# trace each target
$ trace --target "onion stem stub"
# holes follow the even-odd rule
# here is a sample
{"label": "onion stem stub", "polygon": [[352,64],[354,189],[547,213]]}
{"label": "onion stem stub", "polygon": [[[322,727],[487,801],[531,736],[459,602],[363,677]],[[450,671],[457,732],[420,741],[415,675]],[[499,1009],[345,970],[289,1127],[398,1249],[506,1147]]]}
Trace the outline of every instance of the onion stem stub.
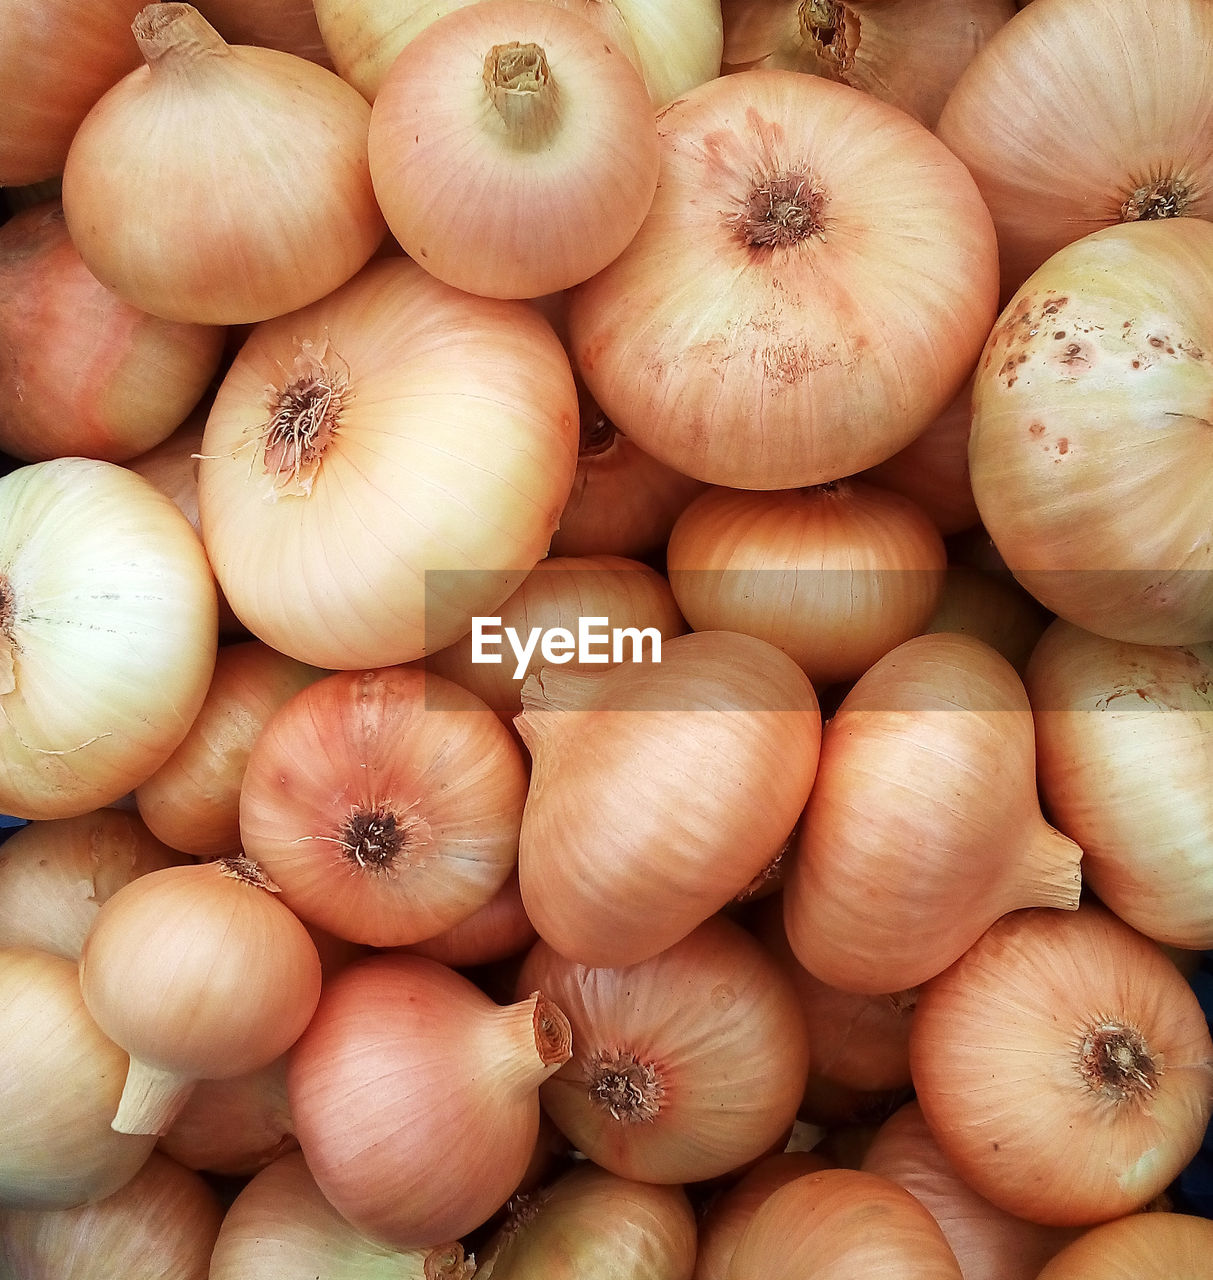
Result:
{"label": "onion stem stub", "polygon": [[552,77],[545,50],[537,44],[529,42],[508,42],[492,46],[485,58],[483,79],[491,103],[502,119],[513,144],[528,150],[539,150],[560,123],[556,82]]}
{"label": "onion stem stub", "polygon": [[599,1053],[593,1056],[588,1074],[590,1098],[614,1119],[626,1123],[652,1122],[660,1112],[665,1091],[653,1064],[639,1061],[630,1051],[612,1053]]}
{"label": "onion stem stub", "polygon": [[1098,1022],[1083,1033],[1078,1050],[1078,1070],[1085,1083],[1094,1091],[1117,1103],[1134,1100],[1142,1103],[1153,1091],[1161,1077],[1161,1069],[1141,1032],[1112,1018]]}
{"label": "onion stem stub", "polygon": [[1189,185],[1180,178],[1169,176],[1157,178],[1137,186],[1121,205],[1121,222],[1128,222],[1164,219],[1183,215],[1192,195]]}
{"label": "onion stem stub", "polygon": [[269,877],[258,862],[243,856],[219,859],[218,864],[221,874],[238,880],[248,885],[273,893],[280,892],[279,886]]}

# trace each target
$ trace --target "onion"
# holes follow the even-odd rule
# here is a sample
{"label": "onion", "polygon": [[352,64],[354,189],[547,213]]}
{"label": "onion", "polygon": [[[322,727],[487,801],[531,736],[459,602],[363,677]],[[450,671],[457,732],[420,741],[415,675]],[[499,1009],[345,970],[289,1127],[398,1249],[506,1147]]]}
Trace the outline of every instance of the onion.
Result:
{"label": "onion", "polygon": [[31,946],[76,961],[100,908],[119,888],[147,872],[188,861],[185,856],[155,838],[137,814],[114,808],[106,808],[69,818],[34,821],[7,838],[0,859],[0,946]]}
{"label": "onion", "polygon": [[258,45],[291,53],[331,68],[332,62],[321,35],[314,7],[310,0],[201,0],[196,7],[229,44]]}
{"label": "onion", "polygon": [[254,639],[222,646],[218,651],[213,675],[206,697],[185,738],[165,762],[134,789],[134,800],[147,826],[167,844],[199,858],[234,856],[242,851],[239,817],[241,787],[251,748],[273,713],[294,695],[326,673],[283,655]]}
{"label": "onion", "polygon": [[862,1170],[885,1177],[908,1190],[929,1210],[941,1228],[962,1269],[965,1280],[1036,1280],[1042,1266],[1076,1235],[1075,1229],[1043,1226],[1014,1216],[985,1201],[957,1174],[933,1138],[917,1102],[908,1101],[880,1126],[862,1161]]}
{"label": "onion", "polygon": [[676,600],[694,631],[727,630],[758,636],[790,654],[818,687],[855,679],[892,648],[924,630],[942,591],[947,554],[939,531],[914,501],[853,478],[803,490],[760,492],[715,488],[696,498],[676,520],[667,548],[667,573]]}
{"label": "onion", "polygon": [[539,1088],[543,1107],[570,1142],[596,1164],[624,1178],[663,1184],[697,1182],[727,1174],[783,1145],[802,1095],[809,1062],[809,1035],[791,983],[758,942],[734,923],[717,914],[655,956],[633,965],[591,968],[563,958],[541,939],[526,956],[517,978],[516,991],[541,987],[564,1009],[572,1029],[572,1058]]}
{"label": "onion", "polygon": [[539,935],[564,956],[588,965],[625,965],[654,956],[731,901],[779,852],[805,804],[813,782],[821,734],[820,710],[812,686],[791,658],[763,640],[730,632],[701,632],[676,637],[662,646],[660,663],[626,664],[595,674],[545,667],[525,683],[517,726],[534,759],[517,855],[523,903]]}
{"label": "onion", "polygon": [[1183,216],[1213,217],[1213,77],[1205,53],[1213,41],[1213,15],[1204,0],[1035,0],[994,35],[960,76],[939,119],[938,134],[972,172],[997,226],[1005,298],[1058,249],[1101,228],[1124,222]]}
{"label": "onion", "polygon": [[725,1280],[742,1280],[761,1275],[767,1280],[852,1280],[856,1277],[895,1277],[899,1280],[962,1280],[961,1270],[934,1218],[908,1191],[875,1174],[847,1169],[828,1169],[802,1176],[773,1192],[754,1214],[740,1238],[725,1275]]}
{"label": "onion", "polygon": [[846,86],[790,71],[756,70],[716,78],[689,91],[660,114],[661,167],[658,191],[642,227],[618,259],[570,292],[568,319],[573,359],[591,394],[610,419],[640,447],[676,470],[714,484],[755,489],[793,488],[838,479],[877,463],[910,442],[961,392],[993,320],[997,298],[997,264],[992,223],[966,170],[926,128],[899,110]]}
{"label": "onion", "polygon": [[428,957],[453,968],[489,965],[520,955],[536,941],[538,936],[524,908],[516,866],[506,881],[487,903],[462,920],[432,936],[401,948],[409,953]]}
{"label": "onion", "polygon": [[554,1002],[538,990],[502,1008],[466,978],[432,960],[417,956],[381,955],[352,965],[327,984],[314,1019],[292,1052],[288,1075],[289,1100],[302,1153],[323,1195],[354,1227],[378,1242],[401,1250],[451,1241],[479,1227],[504,1205],[527,1171],[539,1131],[539,1085],[569,1058],[569,1021]]}
{"label": "onion", "polygon": [[312,303],[350,278],[370,257],[383,238],[384,227],[370,181],[365,145],[370,109],[358,93],[332,72],[296,55],[249,45],[229,45],[192,5],[155,3],[142,8],[132,28],[146,65],[130,73],[94,106],[72,140],[63,171],[63,205],[71,238],[91,272],[130,304],[173,321],[225,325],[260,321]]}
{"label": "onion", "polygon": [[569,361],[550,323],[524,302],[476,298],[438,282],[409,260],[393,257],[372,263],[354,280],[308,310],[256,326],[220,386],[206,429],[198,484],[204,543],[231,607],[259,640],[315,666],[349,670],[405,663],[461,638],[476,615],[491,615],[545,554],[576,465],[577,401]]}
{"label": "onion", "polygon": [[596,273],[623,250],[646,215],[657,183],[658,149],[652,102],[634,65],[582,13],[532,0],[481,0],[453,9],[411,39],[392,63],[375,96],[369,135],[369,161],[376,197],[393,235],[406,252],[439,279],[473,293],[502,298],[532,298],[566,289]]}
{"label": "onion", "polygon": [[377,671],[336,673],[298,692],[271,717],[252,746],[240,795],[240,842],[281,890],[282,901],[306,921],[353,941],[386,948],[423,940],[460,922],[491,900],[515,868],[528,777],[522,751],[488,705],[459,686],[418,670],[396,667]]}
{"label": "onion", "polygon": [[1084,878],[1103,903],[1137,930],[1158,941],[1199,951],[1213,948],[1213,790],[1209,785],[1213,746],[1213,643],[1188,648],[1133,645],[1103,639],[1059,620],[1052,623],[1036,647],[1025,677],[1036,720],[1039,788],[1055,822],[1082,845]]}
{"label": "onion", "polygon": [[1035,1280],[1083,1280],[1096,1273],[1104,1280],[1199,1280],[1208,1275],[1210,1252],[1213,1247],[1213,1223],[1208,1218],[1166,1211],[1130,1215],[1089,1229],[1052,1259],[1039,1273]]}
{"label": "onion", "polygon": [[725,73],[756,67],[776,67],[819,75],[869,93],[902,109],[932,129],[957,78],[990,37],[1016,12],[1012,0],[723,0]]}
{"label": "onion", "polygon": [[985,642],[1001,654],[1023,676],[1032,653],[1052,616],[1005,572],[958,563],[949,565],[936,609],[924,630],[929,633],[953,632],[970,635]]}
{"label": "onion", "polygon": [[127,1067],[127,1055],[102,1033],[81,1000],[75,962],[31,947],[0,948],[0,1030],[5,1046],[5,1068],[0,1080],[0,1127],[5,1135],[0,1151],[0,1207],[26,1209],[66,1209],[102,1199],[127,1184],[149,1157],[155,1138],[116,1133],[109,1127]]}
{"label": "onion", "polygon": [[1081,848],[1045,820],[1037,797],[1032,709],[1022,682],[1008,662],[982,641],[957,634],[917,636],[888,653],[855,683],[825,727],[820,764],[784,883],[783,898],[787,938],[801,963],[824,983],[857,993],[880,994],[918,986],[951,964],[1003,913],[1034,904],[1073,909],[1079,902]]}
{"label": "onion", "polygon": [[31,819],[75,816],[115,803],[164,762],[184,736],[202,704],[213,671],[217,644],[215,588],[201,544],[180,512],[144,479],[116,464],[74,457],[29,464],[0,479],[0,811]]}
{"label": "onion", "polygon": [[1105,1221],[1141,1209],[1163,1190],[1198,1151],[1213,1109],[1213,1041],[1193,989],[1156,945],[1096,903],[1086,903],[1073,913],[1042,908],[1011,913],[998,921],[948,970],[923,986],[911,1034],[911,1063],[919,1104],[941,1151],[973,1190],[1009,1213],[1048,1225],[1079,1226]]}
{"label": "onion", "polygon": [[86,268],[68,236],[59,202],[35,204],[0,227],[0,340],[9,352],[0,379],[0,448],[15,458],[32,461],[75,455],[125,462],[168,437],[199,401],[219,366],[225,335],[221,328],[160,320],[136,309],[103,287]]}
{"label": "onion", "polygon": [[473,1264],[458,1243],[400,1251],[379,1245],[357,1233],[323,1197],[300,1154],[291,1152],[274,1161],[243,1187],[225,1216],[215,1244],[208,1280],[282,1280],[286,1276],[324,1275],[325,1280],[472,1280]]}
{"label": "onion", "polygon": [[122,1097],[111,1124],[118,1132],[163,1134],[172,1123],[198,1080],[231,1078],[263,1067],[288,1049],[307,1025],[319,996],[321,973],[316,947],[297,918],[274,897],[275,888],[253,861],[241,858],[169,868],[147,874],[125,886],[104,904],[87,938],[80,961],[80,984],[86,1007],[107,1035],[132,1055]]}
{"label": "onion", "polygon": [[1213,384],[1213,333],[1206,301],[1213,284],[1213,226],[1193,217],[1107,227],[1061,249],[1030,277],[1004,311],[989,338],[975,381],[970,456],[972,485],[985,528],[1020,583],[1050,611],[1089,631],[1137,644],[1178,645],[1213,640],[1213,586],[1206,568],[1213,543],[1209,522],[1208,406]]}
{"label": "onion", "polygon": [[97,99],[138,63],[138,53],[130,38],[130,23],[141,7],[139,0],[103,0],[83,6],[68,0],[4,0],[0,15],[5,40],[0,48],[0,98],[6,105],[0,125],[0,187],[16,187],[58,177],[74,134]]}
{"label": "onion", "polygon": [[675,1186],[659,1186],[622,1178],[586,1162],[569,1170],[536,1191],[515,1199],[510,1215],[477,1253],[476,1280],[654,1280],[691,1280],[697,1245],[695,1218],[685,1189]]}
{"label": "onion", "polygon": [[101,1201],[73,1208],[53,1210],[0,1210],[0,1271],[23,1280],[95,1280],[102,1275],[122,1276],[127,1280],[207,1280],[211,1255],[224,1212],[216,1192],[199,1176],[154,1151],[130,1181]]}

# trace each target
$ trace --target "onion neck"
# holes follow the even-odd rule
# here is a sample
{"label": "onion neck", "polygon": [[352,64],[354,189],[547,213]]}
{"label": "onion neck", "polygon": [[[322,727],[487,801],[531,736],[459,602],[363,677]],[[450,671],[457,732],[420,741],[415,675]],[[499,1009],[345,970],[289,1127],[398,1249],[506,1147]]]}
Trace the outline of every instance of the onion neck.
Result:
{"label": "onion neck", "polygon": [[1073,911],[1078,907],[1081,893],[1080,862],[1084,852],[1077,843],[1042,819],[1033,828],[1018,864],[1017,890],[1008,909],[1037,906]]}
{"label": "onion neck", "polygon": [[824,64],[824,69],[833,74],[840,74],[853,66],[859,33],[857,17],[840,0],[801,0],[798,12],[801,37],[807,48],[812,50]]}
{"label": "onion neck", "polygon": [[484,1046],[485,1060],[495,1063],[494,1080],[513,1093],[523,1094],[533,1091],[568,1061],[572,1053],[572,1031],[567,1016],[554,1002],[540,992],[536,992],[524,1000],[490,1010],[486,1018]]}
{"label": "onion neck", "polygon": [[231,48],[210,23],[190,3],[149,3],[136,17],[132,25],[133,34],[147,66],[155,73],[187,71],[201,59],[231,55]]}
{"label": "onion neck", "polygon": [[162,1136],[167,1133],[195,1090],[197,1082],[178,1073],[153,1066],[131,1057],[124,1087],[116,1113],[110,1127],[118,1133]]}
{"label": "onion neck", "polygon": [[488,99],[504,124],[509,140],[521,150],[532,151],[541,149],[554,134],[560,122],[559,93],[543,48],[535,43],[511,42],[493,46],[486,55],[483,77]]}

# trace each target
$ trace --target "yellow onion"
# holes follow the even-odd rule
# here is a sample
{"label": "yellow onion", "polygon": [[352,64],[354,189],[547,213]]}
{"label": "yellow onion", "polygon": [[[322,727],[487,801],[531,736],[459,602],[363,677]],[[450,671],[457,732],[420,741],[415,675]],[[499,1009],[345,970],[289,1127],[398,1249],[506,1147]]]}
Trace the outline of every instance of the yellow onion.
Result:
{"label": "yellow onion", "polygon": [[925,630],[929,633],[948,632],[968,634],[985,642],[1001,654],[1022,677],[1033,650],[1053,617],[1004,570],[986,569],[963,563],[948,565],[939,602]]}
{"label": "yellow onion", "polygon": [[1165,1210],[1131,1215],[1091,1228],[1060,1252],[1040,1271],[1034,1280],[1082,1280],[1097,1274],[1104,1280],[1200,1280],[1208,1273],[1210,1253],[1213,1248],[1213,1223],[1208,1218]]}

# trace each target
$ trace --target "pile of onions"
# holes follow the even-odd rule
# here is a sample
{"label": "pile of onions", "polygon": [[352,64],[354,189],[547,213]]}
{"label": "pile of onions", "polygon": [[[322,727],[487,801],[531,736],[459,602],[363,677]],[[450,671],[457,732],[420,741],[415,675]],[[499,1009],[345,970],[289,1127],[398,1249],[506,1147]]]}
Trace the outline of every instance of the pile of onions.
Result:
{"label": "pile of onions", "polygon": [[578,397],[566,353],[549,322],[525,302],[474,297],[442,283],[405,258],[378,260],[313,307],[256,325],[223,379],[205,428],[198,480],[202,535],[218,580],[234,611],[255,636],[279,651],[315,666],[349,670],[404,663],[456,641],[470,630],[472,616],[492,614],[544,555],[572,481],[577,451]]}
{"label": "pile of onions", "polygon": [[925,127],[899,110],[855,89],[792,71],[758,70],[716,78],[689,91],[660,114],[661,179],[647,218],[622,254],[590,280],[570,291],[568,321],[573,359],[590,392],[611,420],[644,450],[683,473],[714,484],[757,489],[793,488],[838,479],[881,461],[908,443],[956,398],[975,363],[996,311],[998,271],[993,226],[968,171]]}
{"label": "pile of onions", "polygon": [[[140,309],[171,320],[220,325],[249,323],[277,316],[321,298],[355,274],[383,240],[384,225],[371,185],[365,145],[370,109],[359,93],[334,73],[301,56],[252,45],[229,45],[192,5],[180,3],[152,3],[141,10],[132,28],[145,62],[101,98],[75,133],[63,170],[62,195],[68,230],[85,263],[103,284]],[[120,167],[108,162],[116,154],[125,158]]]}

